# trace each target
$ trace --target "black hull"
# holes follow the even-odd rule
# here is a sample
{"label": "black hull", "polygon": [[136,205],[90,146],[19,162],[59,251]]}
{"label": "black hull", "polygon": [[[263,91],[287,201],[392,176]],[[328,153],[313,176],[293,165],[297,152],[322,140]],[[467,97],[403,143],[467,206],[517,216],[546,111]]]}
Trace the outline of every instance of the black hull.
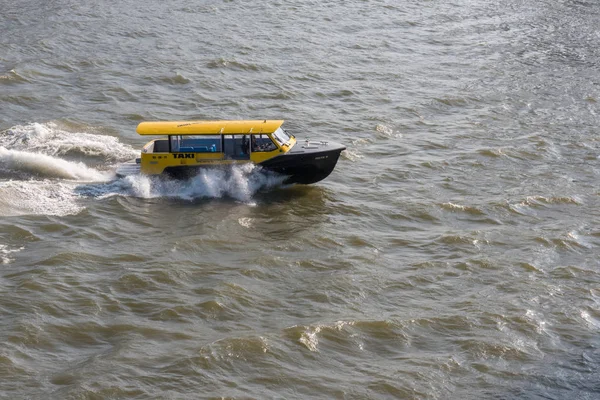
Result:
{"label": "black hull", "polygon": [[343,145],[332,143],[321,143],[317,144],[312,144],[292,149],[290,152],[268,160],[260,164],[264,169],[288,176],[284,183],[289,184],[295,183],[300,184],[310,184],[318,182],[329,176],[335,167],[339,158],[340,154],[345,148]]}

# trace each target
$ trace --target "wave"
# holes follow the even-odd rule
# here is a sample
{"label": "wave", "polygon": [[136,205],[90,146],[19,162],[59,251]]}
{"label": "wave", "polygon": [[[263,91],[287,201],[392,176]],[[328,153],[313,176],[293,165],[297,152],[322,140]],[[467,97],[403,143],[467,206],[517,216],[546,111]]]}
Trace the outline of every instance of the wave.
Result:
{"label": "wave", "polygon": [[[337,321],[331,324],[318,324],[307,326],[303,326],[297,325],[286,329],[285,332],[286,336],[302,345],[312,352],[318,352],[319,348],[320,338],[324,336],[335,337],[339,340],[343,336],[346,340],[351,337],[356,336],[347,331],[357,323],[354,321]],[[360,342],[355,346],[362,349]]]}
{"label": "wave", "polygon": [[507,207],[509,210],[518,214],[527,215],[533,215],[537,212],[534,210],[541,208],[549,208],[553,206],[570,205],[574,205],[578,206],[583,204],[582,200],[576,196],[547,196],[535,195],[533,196],[529,196],[525,199],[519,202],[506,202],[503,206]]}
{"label": "wave", "polygon": [[383,138],[400,138],[403,136],[401,133],[393,132],[395,131],[391,128],[383,124],[377,124],[375,130],[380,137]]}
{"label": "wave", "polygon": [[330,323],[314,324],[306,326],[302,325],[296,325],[285,329],[284,334],[287,338],[305,347],[312,352],[319,352],[322,339],[330,346],[341,345],[345,351],[356,350],[362,352],[366,346],[376,345],[380,349],[386,348],[386,344],[392,344],[395,348],[399,342],[407,344],[411,341],[404,329],[411,323],[388,320],[341,320]]}
{"label": "wave", "polygon": [[445,210],[453,212],[464,212],[468,214],[475,215],[484,215],[485,213],[480,209],[474,206],[469,206],[453,203],[451,202],[441,203],[440,207]]}
{"label": "wave", "polygon": [[8,73],[0,75],[0,84],[9,84],[28,83],[29,81],[24,77],[19,74],[13,69],[8,72]]}
{"label": "wave", "polygon": [[528,205],[534,206],[541,205],[570,204],[576,205],[580,205],[583,203],[575,196],[552,196],[548,197],[537,195],[535,196],[528,196],[525,202]]}
{"label": "wave", "polygon": [[192,81],[188,78],[179,73],[175,73],[174,75],[166,76],[160,78],[158,79],[164,83],[171,84],[186,84],[191,82]]}
{"label": "wave", "polygon": [[351,149],[347,149],[343,151],[342,151],[341,155],[342,159],[350,161],[355,162],[365,157],[357,150]]}

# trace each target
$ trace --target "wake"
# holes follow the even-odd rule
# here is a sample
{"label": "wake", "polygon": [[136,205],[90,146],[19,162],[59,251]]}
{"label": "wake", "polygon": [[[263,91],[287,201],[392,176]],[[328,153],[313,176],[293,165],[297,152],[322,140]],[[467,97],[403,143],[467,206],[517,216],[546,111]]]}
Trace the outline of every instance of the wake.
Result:
{"label": "wake", "polygon": [[116,196],[142,198],[164,198],[191,201],[198,199],[231,199],[249,204],[257,192],[282,185],[286,177],[265,171],[260,167],[249,164],[222,169],[201,170],[197,175],[185,180],[176,180],[165,177],[154,177],[139,175],[117,178],[115,171],[118,165],[139,155],[139,151],[118,141],[115,137],[82,132],[71,132],[61,129],[56,123],[34,124],[17,126],[0,133],[0,215],[21,215],[25,214],[66,215],[76,214],[85,209],[86,201],[103,199]]}
{"label": "wake", "polygon": [[43,154],[7,149],[0,146],[0,168],[6,173],[14,172],[17,173],[27,173],[34,177],[53,178],[88,181],[104,181],[109,179],[115,174],[100,171],[87,166],[82,162],[72,162],[59,158]]}

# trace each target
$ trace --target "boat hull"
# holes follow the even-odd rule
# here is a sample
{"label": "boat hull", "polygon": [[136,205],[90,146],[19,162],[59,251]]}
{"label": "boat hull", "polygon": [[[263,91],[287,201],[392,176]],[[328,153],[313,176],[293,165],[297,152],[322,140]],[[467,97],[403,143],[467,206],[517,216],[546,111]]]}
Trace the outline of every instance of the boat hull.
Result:
{"label": "boat hull", "polygon": [[342,151],[345,150],[345,146],[335,143],[327,143],[323,142],[315,143],[308,143],[302,146],[296,146],[289,152],[273,158],[259,164],[266,169],[289,177],[283,183],[290,184],[294,183],[301,184],[310,184],[318,182],[324,179],[331,174],[335,167]]}

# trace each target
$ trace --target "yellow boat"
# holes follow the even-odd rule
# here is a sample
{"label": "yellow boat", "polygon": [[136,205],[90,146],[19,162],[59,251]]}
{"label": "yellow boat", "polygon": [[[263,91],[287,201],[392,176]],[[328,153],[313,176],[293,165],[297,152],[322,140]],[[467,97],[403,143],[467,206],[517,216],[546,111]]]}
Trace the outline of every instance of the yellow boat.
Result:
{"label": "yellow boat", "polygon": [[166,137],[152,140],[143,147],[140,158],[121,165],[116,172],[118,176],[124,176],[141,173],[147,175],[166,175],[177,178],[185,178],[193,176],[202,168],[226,167],[247,163],[258,165],[264,169],[287,176],[285,183],[311,184],[326,178],[333,170],[345,146],[337,143],[308,140],[301,142],[281,128],[284,120],[244,120],[234,121],[222,120],[220,121],[176,121],[142,122],[137,126],[137,133],[141,135],[161,135]]}

